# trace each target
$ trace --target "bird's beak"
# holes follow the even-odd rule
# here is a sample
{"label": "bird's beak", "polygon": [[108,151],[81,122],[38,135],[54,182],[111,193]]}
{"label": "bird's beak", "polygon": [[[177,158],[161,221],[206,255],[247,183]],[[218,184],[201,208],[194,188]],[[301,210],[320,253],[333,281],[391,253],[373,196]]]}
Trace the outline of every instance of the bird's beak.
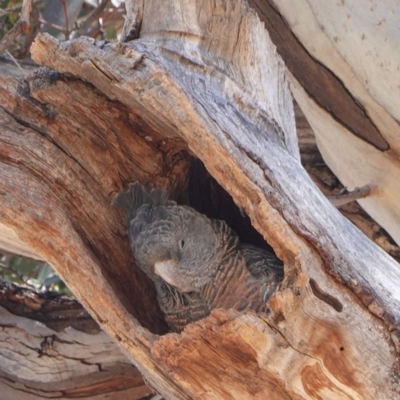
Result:
{"label": "bird's beak", "polygon": [[188,287],[182,287],[181,279],[179,279],[179,275],[177,271],[177,267],[178,263],[171,259],[162,261],[154,263],[154,268],[155,274],[161,277],[162,279],[182,292],[187,292],[192,290]]}
{"label": "bird's beak", "polygon": [[165,281],[171,285],[176,287],[178,286],[176,276],[176,272],[177,262],[171,259],[167,260],[161,261],[160,262],[156,262],[154,265],[155,273],[159,276]]}

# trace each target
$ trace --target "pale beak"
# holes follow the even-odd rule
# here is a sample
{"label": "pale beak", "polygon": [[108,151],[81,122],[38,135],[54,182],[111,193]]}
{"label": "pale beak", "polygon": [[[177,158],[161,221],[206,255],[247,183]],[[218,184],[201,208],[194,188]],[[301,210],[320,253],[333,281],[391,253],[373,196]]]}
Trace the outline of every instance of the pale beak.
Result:
{"label": "pale beak", "polygon": [[155,273],[159,276],[165,281],[171,285],[176,287],[178,286],[176,276],[176,272],[177,262],[171,259],[167,260],[166,260],[154,263]]}
{"label": "pale beak", "polygon": [[171,259],[158,262],[154,263],[154,269],[155,273],[159,276],[166,282],[173,286],[182,292],[188,292],[194,290],[190,287],[182,286],[182,278],[180,278],[177,271],[177,267],[178,263]]}

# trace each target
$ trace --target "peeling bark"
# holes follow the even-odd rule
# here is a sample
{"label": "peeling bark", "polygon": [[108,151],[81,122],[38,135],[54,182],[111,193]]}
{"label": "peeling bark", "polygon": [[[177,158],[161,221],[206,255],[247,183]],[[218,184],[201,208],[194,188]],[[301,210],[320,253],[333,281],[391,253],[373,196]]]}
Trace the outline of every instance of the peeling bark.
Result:
{"label": "peeling bark", "polygon": [[[295,110],[297,131],[301,156],[302,164],[314,182],[325,196],[329,197],[338,195],[345,189],[338,179],[326,165],[318,149],[314,133],[297,104],[295,104]],[[371,218],[360,206],[356,201],[339,207],[338,210],[365,234],[369,239],[373,241],[398,262],[400,262],[400,248],[393,240],[388,233]]]}
{"label": "peeling bark", "polygon": [[327,165],[349,190],[371,184],[377,189],[370,196],[358,201],[364,210],[400,244],[400,216],[398,203],[400,166],[399,162],[400,146],[399,107],[400,103],[398,66],[400,61],[400,54],[397,48],[400,4],[382,3],[368,7],[361,7],[359,2],[352,0],[326,4],[313,0],[293,2],[289,0],[272,1],[262,0],[250,0],[260,17],[264,21],[273,41],[288,67],[293,95],[305,114],[316,135],[318,146]]}
{"label": "peeling bark", "polygon": [[297,81],[307,91],[307,95],[315,101],[319,106],[335,116],[335,118],[353,134],[368,142],[381,150],[387,150],[389,146],[360,103],[354,99],[340,80],[325,66],[315,60],[307,51],[303,44],[297,39],[274,6],[274,2],[266,0],[250,0],[249,5],[255,8],[260,18],[264,22],[273,42],[277,47],[278,52]]}

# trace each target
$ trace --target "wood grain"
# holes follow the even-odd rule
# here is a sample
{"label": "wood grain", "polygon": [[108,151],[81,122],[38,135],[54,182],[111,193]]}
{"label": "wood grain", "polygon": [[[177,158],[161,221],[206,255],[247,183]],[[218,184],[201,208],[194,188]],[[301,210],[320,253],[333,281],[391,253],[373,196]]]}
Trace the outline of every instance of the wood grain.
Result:
{"label": "wood grain", "polygon": [[[1,222],[15,230],[23,241],[52,264],[100,325],[116,340],[151,385],[168,398],[251,398],[258,397],[333,399],[394,399],[398,397],[398,369],[400,304],[398,264],[368,239],[336,210],[314,185],[300,162],[291,96],[287,84],[284,65],[256,13],[245,2],[172,1],[162,3],[150,0],[144,6],[141,37],[129,43],[97,42],[85,38],[63,43],[45,35],[38,36],[32,49],[34,60],[59,72],[54,81],[34,79],[29,82],[13,81],[19,91],[8,91],[6,109],[10,116],[2,131],[0,182],[2,193]],[[184,187],[186,159],[178,163],[180,152],[186,150],[202,160],[207,170],[249,216],[253,225],[285,263],[285,277],[281,290],[269,299],[269,315],[233,314],[229,310],[217,311],[209,318],[188,327],[181,335],[156,336],[140,326],[160,326],[148,292],[137,272],[128,274],[131,257],[121,226],[120,215],[108,205],[111,195],[124,184],[117,170],[139,180],[180,188]],[[141,120],[146,133],[155,132],[150,152],[154,157],[138,155],[132,158],[140,165],[135,173],[122,165],[131,152],[118,159],[114,135],[122,140],[123,134],[118,131],[118,121]],[[60,115],[54,117],[71,130],[45,132],[52,124],[46,108],[57,103]],[[71,86],[72,93],[86,93],[77,104],[66,105],[61,95]],[[6,130],[19,116],[27,127],[17,135]],[[64,105],[73,117],[63,116]],[[99,98],[103,106],[91,108]],[[143,142],[131,132],[132,141]],[[124,301],[129,292],[134,300]],[[51,86],[64,89],[52,92]],[[77,128],[76,121],[86,121]]]}
{"label": "wood grain", "polygon": [[133,367],[111,339],[101,330],[77,301],[49,294],[38,294],[25,288],[19,288],[12,285],[0,284],[0,291],[0,389],[2,398],[27,400],[53,397],[64,399],[80,397],[99,400],[110,398],[110,394],[116,392],[133,400],[138,400],[151,393],[150,389],[146,386],[137,370]]}

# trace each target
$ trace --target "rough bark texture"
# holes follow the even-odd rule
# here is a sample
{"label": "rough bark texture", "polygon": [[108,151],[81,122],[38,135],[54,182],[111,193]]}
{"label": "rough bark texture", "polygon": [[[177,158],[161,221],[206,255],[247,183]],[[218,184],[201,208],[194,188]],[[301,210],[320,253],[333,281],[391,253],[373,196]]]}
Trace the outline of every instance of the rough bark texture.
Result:
{"label": "rough bark texture", "polygon": [[0,287],[0,390],[2,399],[30,400],[48,398],[66,399],[81,398],[97,400],[113,398],[136,400],[152,393],[145,384],[138,371],[133,367],[111,339],[103,332],[83,308],[74,300],[52,295],[50,293],[39,295],[30,290],[3,284]]}
{"label": "rough bark texture", "polygon": [[[163,331],[162,318],[148,294],[152,289],[141,271],[133,270],[129,245],[119,240],[124,234],[119,211],[111,207],[112,196],[124,183],[139,180],[173,188],[182,183],[187,163],[184,155],[174,148],[156,149],[163,146],[151,130],[146,131],[146,137],[141,137],[140,133],[145,127],[138,116],[129,115],[129,110],[107,99],[92,87],[80,81],[58,78],[56,72],[40,71],[31,84],[11,78],[8,65],[2,76],[2,84],[10,90],[2,92],[6,109],[19,119],[23,118],[22,125],[3,110],[1,115],[2,137],[1,155],[4,161],[1,176],[2,182],[6,184],[6,190],[2,192],[2,222],[9,220],[8,227],[18,224],[25,224],[24,210],[42,210],[33,217],[37,222],[27,225],[23,232],[15,234],[23,241],[28,235],[34,243],[31,248],[37,255],[63,254],[66,262],[76,267],[76,261],[80,259],[78,247],[87,249],[84,253],[98,264],[107,265],[104,271],[110,282],[119,282],[117,290],[128,309],[146,326]],[[77,242],[77,247],[64,252],[62,243],[52,239],[56,231],[59,238],[71,231],[75,232],[66,241]],[[36,224],[40,224],[46,233],[40,240],[35,240],[31,232],[37,229]],[[136,302],[144,302],[142,309],[131,306]],[[26,168],[15,167],[25,161]],[[96,275],[88,270],[89,279]],[[132,129],[137,131],[137,135],[132,135]],[[137,287],[136,291],[132,293],[131,287]]]}
{"label": "rough bark texture", "polygon": [[[172,1],[162,2],[148,0],[138,14],[143,16],[139,38],[127,44],[95,42],[84,38],[63,44],[45,35],[38,37],[32,50],[35,61],[58,72],[43,71],[24,80],[2,72],[0,79],[4,111],[1,119],[0,210],[1,223],[12,229],[24,245],[51,263],[99,324],[117,341],[150,384],[169,399],[203,398],[394,399],[399,396],[400,304],[400,272],[397,263],[374,244],[338,212],[318,190],[300,164],[291,98],[286,82],[284,66],[257,15],[243,2]],[[110,205],[113,195],[131,180],[170,187],[176,197],[186,185],[189,152],[202,160],[207,170],[249,216],[252,223],[285,263],[285,277],[282,288],[269,300],[269,315],[216,310],[209,318],[188,327],[182,334],[155,335],[164,328],[151,287],[134,265],[119,213]]]}

